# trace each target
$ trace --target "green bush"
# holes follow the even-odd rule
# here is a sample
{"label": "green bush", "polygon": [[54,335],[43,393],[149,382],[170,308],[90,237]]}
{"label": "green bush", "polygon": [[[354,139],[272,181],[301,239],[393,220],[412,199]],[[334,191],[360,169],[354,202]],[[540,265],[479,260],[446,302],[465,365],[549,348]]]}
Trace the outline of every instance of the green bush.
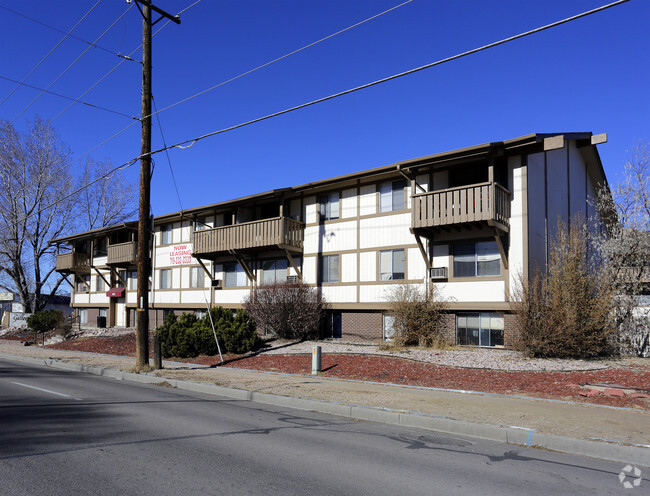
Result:
{"label": "green bush", "polygon": [[63,320],[62,312],[57,310],[45,310],[34,313],[27,318],[27,324],[35,332],[43,334],[54,330]]}
{"label": "green bush", "polygon": [[[156,333],[160,336],[162,357],[177,357],[182,358],[195,357],[201,354],[213,356],[218,353],[210,318],[207,314],[201,320],[193,314],[183,314],[179,317],[171,313],[162,325],[156,329]],[[230,310],[219,307],[211,308],[212,317],[222,353],[231,353],[240,354],[259,349],[263,342],[257,333],[254,323],[244,310],[240,310],[235,314]]]}

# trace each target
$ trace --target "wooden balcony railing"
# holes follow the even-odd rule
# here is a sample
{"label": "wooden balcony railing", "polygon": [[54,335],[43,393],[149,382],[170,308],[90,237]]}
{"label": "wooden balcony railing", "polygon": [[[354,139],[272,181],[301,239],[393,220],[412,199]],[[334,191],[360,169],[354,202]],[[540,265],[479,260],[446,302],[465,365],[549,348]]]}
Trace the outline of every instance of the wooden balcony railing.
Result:
{"label": "wooden balcony railing", "polygon": [[68,253],[58,254],[56,261],[56,271],[61,272],[89,272],[91,267],[91,258],[89,254],[83,253],[70,252]]}
{"label": "wooden balcony railing", "polygon": [[509,228],[510,210],[510,192],[499,184],[493,183],[482,183],[471,185],[424,193],[414,194],[412,200],[412,228],[425,228],[482,221],[496,221]]}
{"label": "wooden balcony railing", "polygon": [[135,264],[137,257],[137,242],[133,241],[130,242],[108,245],[107,265],[121,265],[123,266]]}
{"label": "wooden balcony railing", "polygon": [[266,219],[239,224],[208,229],[194,232],[193,243],[193,250],[195,256],[223,253],[234,251],[258,250],[280,246],[293,251],[302,251],[304,236],[304,223],[285,217]]}

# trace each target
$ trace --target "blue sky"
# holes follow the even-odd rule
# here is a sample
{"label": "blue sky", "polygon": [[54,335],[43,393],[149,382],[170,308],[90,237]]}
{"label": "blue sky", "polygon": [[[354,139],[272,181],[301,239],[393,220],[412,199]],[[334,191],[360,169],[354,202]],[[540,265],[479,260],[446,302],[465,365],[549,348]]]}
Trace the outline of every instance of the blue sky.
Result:
{"label": "blue sky", "polygon": [[[499,141],[534,132],[582,131],[607,132],[610,140],[599,148],[610,183],[616,183],[633,144],[650,141],[649,99],[650,2],[633,0],[625,4],[503,46],[283,116],[201,141],[187,149],[168,152],[184,209],[307,182],[490,141]],[[171,144],[246,121],[419,66],[603,5],[604,1],[584,0],[531,2],[413,0],[387,14],[159,114],[166,142]],[[291,0],[202,0],[181,15],[182,25],[168,24],[153,39],[153,91],[157,108],[162,108],[402,3],[398,0],[323,0],[319,2]],[[0,8],[0,76],[20,80],[53,48],[63,35]],[[51,123],[77,158],[135,121],[126,117],[76,104]],[[127,60],[82,100],[133,116],[140,114],[141,65]],[[49,89],[75,99],[122,60],[114,55],[94,47]],[[97,1],[0,0],[1,4],[67,32]],[[19,129],[35,116],[53,120],[70,102],[45,94],[21,115],[16,117],[40,92],[22,86],[0,105],[0,119],[12,120]],[[68,37],[25,82],[45,88],[87,47],[84,43]],[[141,43],[141,15],[134,6],[97,44],[117,53],[129,54]],[[151,207],[156,215],[180,210],[165,153],[156,155]],[[72,33],[92,42],[130,6],[121,0],[103,0]],[[138,123],[89,154],[94,158],[120,164],[140,154],[140,128]],[[186,8],[196,0],[160,0],[155,4],[173,14]],[[14,89],[15,84],[0,79],[0,102]],[[163,146],[158,124],[154,120],[153,149]],[[138,183],[139,166],[128,168],[126,179]]]}

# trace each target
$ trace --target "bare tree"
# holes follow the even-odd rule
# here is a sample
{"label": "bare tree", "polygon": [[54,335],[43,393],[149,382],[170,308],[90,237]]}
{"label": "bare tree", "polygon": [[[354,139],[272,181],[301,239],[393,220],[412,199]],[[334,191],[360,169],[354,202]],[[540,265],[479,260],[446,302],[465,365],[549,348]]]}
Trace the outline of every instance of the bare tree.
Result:
{"label": "bare tree", "polygon": [[70,160],[70,151],[47,122],[36,118],[24,132],[17,131],[10,122],[0,122],[0,288],[17,294],[26,311],[30,313],[42,310],[50,299],[59,289],[64,278],[55,273],[55,250],[48,242],[76,230],[86,230],[124,221],[134,213],[134,189],[122,180],[117,172],[101,179],[80,193],[72,194],[80,187],[106,174],[110,169],[110,163],[88,161],[82,171],[76,171]]}
{"label": "bare tree", "polygon": [[114,168],[110,160],[103,162],[87,158],[79,179],[81,185],[91,184],[88,188],[83,189],[79,196],[80,228],[84,230],[90,230],[117,224],[134,218],[138,210],[135,192],[133,185],[125,181],[119,171],[108,174]]}
{"label": "bare tree", "polygon": [[635,147],[624,170],[624,177],[610,196],[606,190],[599,195],[600,211],[609,213],[615,221],[609,222],[607,232],[597,241],[603,260],[608,266],[612,283],[615,287],[617,295],[615,313],[619,328],[620,343],[622,350],[642,356],[650,355],[650,312],[643,309],[642,298],[650,293],[650,146],[640,144]]}

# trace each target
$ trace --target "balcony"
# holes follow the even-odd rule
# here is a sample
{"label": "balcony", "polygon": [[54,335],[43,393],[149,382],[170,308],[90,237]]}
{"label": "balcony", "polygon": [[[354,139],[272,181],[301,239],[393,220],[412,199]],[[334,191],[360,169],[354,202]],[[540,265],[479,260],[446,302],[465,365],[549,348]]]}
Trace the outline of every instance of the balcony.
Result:
{"label": "balcony", "polygon": [[86,273],[90,272],[91,266],[91,258],[89,254],[83,253],[70,252],[70,253],[57,254],[56,265],[56,271],[62,273],[86,272]]}
{"label": "balcony", "polygon": [[193,255],[198,258],[229,254],[235,252],[249,252],[262,251],[277,248],[285,249],[295,252],[302,252],[304,236],[304,223],[285,217],[280,217],[209,229],[194,232],[193,249]]}
{"label": "balcony", "polygon": [[130,242],[108,245],[107,265],[112,266],[120,266],[124,267],[136,264],[137,256],[137,242],[133,241]]}
{"label": "balcony", "polygon": [[510,206],[510,192],[499,184],[489,182],[412,195],[412,226],[413,230],[424,229],[444,229],[448,226],[457,226],[464,225],[468,228],[473,223],[485,224],[496,227],[505,232],[509,232]]}

